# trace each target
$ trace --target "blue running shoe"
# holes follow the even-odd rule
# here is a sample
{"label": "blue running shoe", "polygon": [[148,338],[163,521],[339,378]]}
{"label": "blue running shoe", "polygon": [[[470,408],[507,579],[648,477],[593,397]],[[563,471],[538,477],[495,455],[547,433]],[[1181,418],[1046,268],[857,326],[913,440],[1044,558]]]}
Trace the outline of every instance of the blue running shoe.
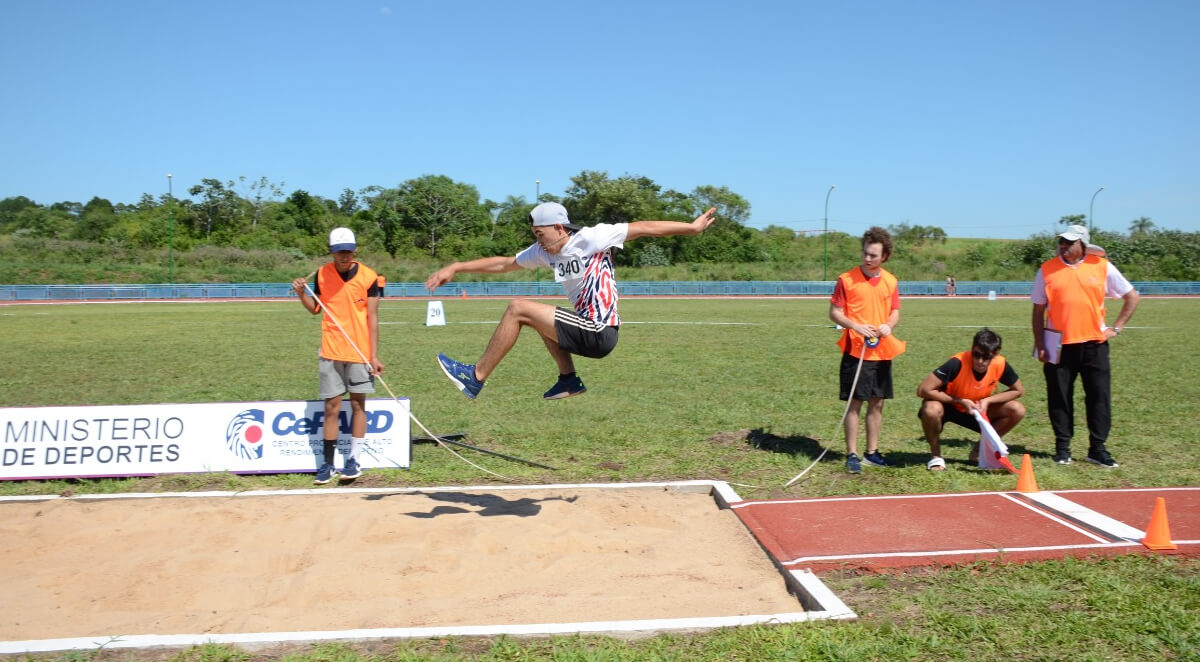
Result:
{"label": "blue running shoe", "polygon": [[888,460],[877,450],[875,452],[864,454],[863,459],[868,466],[879,467],[891,467],[895,466],[894,463]]}
{"label": "blue running shoe", "polygon": [[359,466],[358,462],[352,458],[347,458],[344,464],[344,468],[341,472],[340,480],[347,481],[355,479],[361,476],[363,472]]}
{"label": "blue running shoe", "polygon": [[862,469],[861,462],[857,454],[852,453],[847,456],[846,463],[847,471],[852,474],[860,474]]}
{"label": "blue running shoe", "polygon": [[321,485],[329,483],[335,471],[333,465],[325,462],[318,470],[314,479],[314,484]]}
{"label": "blue running shoe", "polygon": [[574,375],[566,376],[560,375],[556,383],[551,389],[544,393],[544,399],[548,400],[565,398],[581,394],[587,390],[580,378]]}
{"label": "blue running shoe", "polygon": [[474,364],[464,364],[453,360],[443,354],[439,353],[438,358],[439,365],[448,378],[470,399],[475,399],[485,384],[475,378]]}

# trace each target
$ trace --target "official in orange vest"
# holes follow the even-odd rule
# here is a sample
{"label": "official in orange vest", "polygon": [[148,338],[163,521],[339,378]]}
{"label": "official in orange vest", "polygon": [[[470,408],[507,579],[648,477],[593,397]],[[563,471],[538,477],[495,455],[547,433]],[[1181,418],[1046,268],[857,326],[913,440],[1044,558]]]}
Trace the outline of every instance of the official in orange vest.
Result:
{"label": "official in orange vest", "polygon": [[[881,430],[884,401],[893,397],[891,362],[905,351],[906,343],[892,335],[900,317],[900,303],[897,278],[881,267],[890,257],[893,245],[890,234],[881,227],[871,227],[862,237],[862,263],[838,276],[831,301],[829,317],[844,330],[837,343],[843,352],[840,368],[840,399],[849,401],[843,423],[847,451],[846,468],[851,473],[860,473],[864,461],[869,466],[885,467],[894,465],[878,450]],[[866,419],[867,437],[867,451],[860,460],[856,451],[861,408],[865,402],[868,406]]]}
{"label": "official in orange vest", "polygon": [[[1002,438],[1025,417],[1025,406],[1016,400],[1024,394],[1023,385],[1014,369],[999,352],[1002,342],[1000,336],[985,327],[974,335],[971,350],[956,354],[926,377],[917,388],[917,396],[923,399],[918,414],[932,454],[926,468],[935,471],[945,470],[946,464],[941,454],[940,435],[946,422],[951,422],[978,433],[981,428],[971,412],[978,410],[985,416]],[[973,464],[978,460],[978,442],[970,452],[969,461]],[[997,384],[1003,384],[1007,389],[997,393]]]}
{"label": "official in orange vest", "polygon": [[[305,278],[298,278],[291,283],[305,309],[315,315],[328,310],[322,321],[322,342],[319,357],[319,393],[325,402],[323,430],[323,462],[319,467],[313,483],[326,484],[337,473],[344,482],[361,476],[360,455],[366,432],[365,394],[374,393],[374,375],[381,374],[385,367],[378,357],[378,305],[384,291],[385,280],[369,267],[355,260],[356,242],[353,232],[347,228],[335,228],[330,234],[329,242],[332,259],[317,271],[312,289],[317,299],[309,295]],[[335,466],[342,396],[348,392],[352,411],[350,449],[342,470],[338,471]]]}
{"label": "official in orange vest", "polygon": [[[1032,291],[1032,326],[1036,358],[1043,363],[1050,420],[1055,437],[1055,463],[1066,465],[1072,462],[1070,446],[1074,431],[1074,383],[1078,375],[1083,385],[1089,441],[1088,461],[1110,469],[1119,466],[1106,447],[1111,425],[1111,395],[1110,340],[1120,334],[1139,304],[1139,294],[1117,268],[1103,256],[1103,250],[1091,245],[1089,229],[1081,225],[1072,225],[1057,237],[1057,255],[1043,263],[1037,273]],[[1113,326],[1106,325],[1105,297],[1124,300]]]}

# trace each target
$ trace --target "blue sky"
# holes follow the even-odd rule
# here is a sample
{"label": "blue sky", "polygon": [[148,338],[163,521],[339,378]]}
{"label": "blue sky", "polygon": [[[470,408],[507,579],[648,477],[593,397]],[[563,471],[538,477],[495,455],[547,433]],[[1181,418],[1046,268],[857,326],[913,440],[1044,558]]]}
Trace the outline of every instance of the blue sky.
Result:
{"label": "blue sky", "polygon": [[101,196],[117,203],[165,193],[170,172],[177,197],[202,179],[266,178],[334,200],[344,188],[391,187],[423,174],[441,174],[476,186],[484,199],[546,192],[561,195],[582,169],[643,175],[666,187],[688,192],[700,185],[726,186],[752,202],[751,226],[782,225],[799,230],[821,229],[829,189],[829,228],[857,234],[872,224],[939,225],[952,237],[1023,237],[1050,230],[1063,214],[1087,214],[1094,195],[1094,225],[1123,232],[1140,215],[1165,228],[1200,231],[1200,49],[1196,39],[1200,2],[1144,2],[872,2],[432,1],[154,1],[11,0],[0,4],[0,91],[0,198],[23,195],[43,204]]}

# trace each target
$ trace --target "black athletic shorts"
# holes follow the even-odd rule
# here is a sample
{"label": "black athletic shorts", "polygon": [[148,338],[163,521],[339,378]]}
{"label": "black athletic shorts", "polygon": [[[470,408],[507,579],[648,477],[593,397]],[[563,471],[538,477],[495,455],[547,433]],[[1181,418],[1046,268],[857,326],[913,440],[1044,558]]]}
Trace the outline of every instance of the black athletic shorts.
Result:
{"label": "black athletic shorts", "polygon": [[558,307],[555,310],[555,329],[559,346],[568,353],[591,358],[602,358],[607,355],[615,348],[618,338],[618,327],[598,323],[581,315],[574,310]]}
{"label": "black athletic shorts", "polygon": [[[891,360],[877,361],[863,360],[862,365],[854,395],[854,399],[865,401],[874,398],[893,399],[893,385],[891,365]],[[840,390],[839,399],[844,401],[849,399],[850,392],[860,359],[844,352],[840,367]]]}
{"label": "black athletic shorts", "polygon": [[[941,420],[943,430],[946,422],[951,422],[975,432],[980,432],[980,427],[974,416],[967,412],[963,412],[959,410],[952,404],[947,404],[943,403],[943,414]],[[920,406],[917,413],[920,418]]]}

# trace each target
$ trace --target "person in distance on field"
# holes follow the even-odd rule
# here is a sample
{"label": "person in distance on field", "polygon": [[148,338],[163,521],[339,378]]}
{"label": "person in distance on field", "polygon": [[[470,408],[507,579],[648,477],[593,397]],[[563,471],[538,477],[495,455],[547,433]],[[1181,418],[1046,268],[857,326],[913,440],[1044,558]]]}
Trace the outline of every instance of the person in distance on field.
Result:
{"label": "person in distance on field", "polygon": [[[1016,400],[1024,394],[1023,385],[1014,369],[999,352],[1002,342],[1000,336],[985,327],[974,335],[971,350],[956,354],[926,377],[917,388],[917,396],[923,399],[918,413],[932,456],[926,467],[934,471],[944,470],[946,465],[941,455],[940,434],[947,421],[977,432],[981,429],[971,411],[978,410],[985,416],[1001,437],[1014,428],[1025,416],[1025,407]],[[971,451],[970,458],[971,463],[977,462],[979,449],[977,444]],[[997,384],[1003,384],[1007,389],[996,394]]]}
{"label": "person in distance on field", "polygon": [[[830,319],[844,329],[837,343],[843,352],[840,369],[840,399],[850,401],[843,424],[847,450],[846,468],[851,473],[860,473],[863,461],[872,466],[885,467],[893,465],[878,450],[882,424],[884,401],[893,397],[892,360],[905,351],[906,343],[891,335],[900,318],[900,302],[897,279],[882,267],[892,253],[892,241],[889,233],[881,227],[872,227],[862,236],[862,263],[839,276],[836,282],[829,313]],[[866,418],[867,436],[867,451],[861,460],[857,454],[857,442],[861,408],[865,402],[869,407]]]}
{"label": "person in distance on field", "polygon": [[339,433],[339,417],[343,395],[348,393],[352,409],[350,450],[340,474],[342,480],[353,480],[362,474],[359,461],[367,424],[365,404],[366,394],[374,393],[374,375],[383,373],[384,366],[378,357],[378,304],[384,292],[385,279],[370,268],[355,260],[356,242],[353,232],[347,228],[336,228],[330,232],[329,242],[332,259],[316,272],[312,290],[319,301],[308,294],[305,278],[296,278],[291,285],[304,308],[315,315],[329,309],[322,321],[322,341],[319,356],[319,395],[324,400],[323,461],[314,479],[315,484],[327,484],[337,471],[334,464]]}
{"label": "person in distance on field", "polygon": [[426,288],[431,292],[451,281],[459,273],[505,273],[524,268],[550,267],[556,281],[561,282],[575,310],[518,298],[510,302],[482,355],[475,364],[463,364],[439,353],[438,362],[447,377],[470,399],[476,398],[490,375],[514,345],[523,326],[537,331],[558,368],[559,379],[543,396],[547,400],[571,397],[585,392],[586,388],[576,373],[572,355],[601,359],[616,347],[620,320],[617,309],[618,293],[610,250],[637,238],[700,234],[715,221],[715,208],[710,208],[691,222],[645,221],[580,227],[570,223],[566,208],[556,202],[543,202],[530,212],[530,223],[536,242],[514,256],[500,256],[453,263],[434,272],[426,281]]}

